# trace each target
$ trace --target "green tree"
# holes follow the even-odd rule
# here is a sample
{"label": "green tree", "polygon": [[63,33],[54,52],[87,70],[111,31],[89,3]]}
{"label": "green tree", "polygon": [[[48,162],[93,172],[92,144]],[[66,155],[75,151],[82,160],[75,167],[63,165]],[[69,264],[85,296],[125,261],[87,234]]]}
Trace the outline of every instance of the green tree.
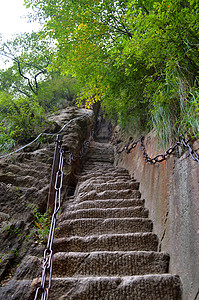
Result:
{"label": "green tree", "polygon": [[198,88],[199,54],[198,48],[199,42],[199,19],[198,14],[199,4],[198,0],[150,0],[146,2],[138,0],[117,1],[109,0],[100,1],[96,0],[85,1],[61,0],[43,0],[25,0],[26,6],[33,6],[46,21],[45,28],[46,34],[55,39],[57,44],[57,50],[54,59],[54,69],[59,68],[63,75],[70,73],[75,76],[83,87],[79,102],[84,99],[88,108],[95,101],[101,100],[107,112],[124,126],[129,127],[130,122],[134,127],[137,123],[141,127],[155,129],[160,137],[166,142],[174,138],[180,133],[185,133],[197,137],[199,132],[198,113],[198,106],[199,92]]}
{"label": "green tree", "polygon": [[39,102],[46,111],[50,111],[50,110],[64,102],[68,105],[72,105],[76,98],[79,90],[79,88],[75,79],[75,78],[69,75],[65,76],[61,76],[58,72],[56,73],[52,73],[51,71],[51,74],[49,78],[45,80],[44,80],[40,83],[40,87],[38,93],[38,100]]}
{"label": "green tree", "polygon": [[12,40],[2,43],[0,49],[0,54],[7,60],[11,61],[11,66],[5,70],[0,70],[0,89],[8,92],[12,92],[16,95],[17,94],[23,94],[30,98],[34,95],[38,95],[39,86],[39,82],[47,77],[47,69],[51,62],[51,57],[53,53],[53,48],[50,39],[44,39],[41,33],[32,32],[31,34],[27,33],[22,34],[15,36]]}

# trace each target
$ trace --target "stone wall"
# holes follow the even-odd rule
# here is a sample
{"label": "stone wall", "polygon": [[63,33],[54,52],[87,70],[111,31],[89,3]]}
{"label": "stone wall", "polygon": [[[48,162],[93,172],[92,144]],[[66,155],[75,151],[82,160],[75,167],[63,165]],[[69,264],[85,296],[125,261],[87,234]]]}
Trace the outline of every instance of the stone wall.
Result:
{"label": "stone wall", "polygon": [[[160,241],[159,248],[163,251],[170,253],[170,273],[180,275],[183,285],[184,293],[183,300],[194,300],[199,288],[199,217],[199,184],[199,165],[190,158],[188,150],[179,158],[173,156],[162,162],[155,165],[150,164],[145,162],[139,145],[129,154],[124,153],[121,155],[116,155],[115,163],[129,170],[130,174],[134,176],[140,183],[140,189],[142,194],[142,198],[146,200],[146,206],[150,212],[150,217],[154,223],[154,232],[157,233]],[[161,149],[152,135],[148,135],[144,142],[146,146],[147,153],[152,157],[158,154],[165,152],[165,149]],[[194,149],[198,148],[198,142],[195,142]]]}

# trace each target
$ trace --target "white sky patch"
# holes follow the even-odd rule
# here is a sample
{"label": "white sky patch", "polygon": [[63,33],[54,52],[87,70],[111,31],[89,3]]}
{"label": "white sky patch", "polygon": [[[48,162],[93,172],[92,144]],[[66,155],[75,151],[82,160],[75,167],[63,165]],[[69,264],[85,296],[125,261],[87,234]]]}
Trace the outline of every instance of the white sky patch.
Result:
{"label": "white sky patch", "polygon": [[0,5],[0,34],[2,34],[3,38],[3,39],[7,39],[11,37],[12,34],[14,34],[22,32],[30,32],[35,30],[35,31],[39,29],[39,24],[35,22],[33,23],[28,23],[28,18],[25,18],[28,14],[31,11],[28,9],[23,5],[24,1],[22,0],[0,0],[1,4]]}
{"label": "white sky patch", "polygon": [[[2,36],[3,41],[9,40],[12,36],[14,34],[26,32],[30,32],[39,30],[40,26],[38,22],[32,22],[30,23],[27,16],[31,11],[32,10],[26,8],[23,4],[24,4],[24,0],[0,0],[0,36]],[[0,56],[0,68],[3,67],[2,63],[2,59]]]}

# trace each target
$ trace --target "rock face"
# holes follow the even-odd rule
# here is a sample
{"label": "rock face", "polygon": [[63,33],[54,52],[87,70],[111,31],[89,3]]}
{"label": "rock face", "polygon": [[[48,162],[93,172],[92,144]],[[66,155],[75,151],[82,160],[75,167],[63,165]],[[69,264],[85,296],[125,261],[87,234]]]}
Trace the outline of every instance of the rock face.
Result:
{"label": "rock face", "polygon": [[[62,212],[58,220],[58,230],[55,237],[53,247],[54,258],[53,263],[52,285],[50,291],[49,299],[58,300],[70,299],[76,300],[110,299],[158,300],[182,300],[182,284],[178,275],[168,273],[169,269],[169,254],[165,252],[158,252],[159,242],[158,236],[153,232],[153,224],[149,217],[149,211],[145,206],[145,201],[141,194],[139,184],[124,168],[114,167],[114,153],[111,144],[107,143],[109,133],[105,127],[99,133],[99,139],[92,143],[82,166],[77,162],[69,169],[65,169],[65,176]],[[3,225],[2,233],[10,220],[10,215],[16,211],[16,220],[11,226],[14,230],[13,237],[9,240],[10,234],[2,240],[4,249],[7,244],[11,246],[18,242],[18,251],[25,248],[25,253],[19,255],[14,251],[9,252],[3,250],[2,268],[4,273],[1,278],[5,280],[5,273],[9,270],[9,266],[15,263],[16,269],[12,270],[11,279],[3,282],[0,292],[0,299],[33,300],[36,288],[40,286],[41,278],[41,270],[43,250],[46,245],[40,244],[35,247],[30,244],[26,245],[24,239],[17,233],[20,228],[24,235],[29,232],[33,222],[30,211],[24,219],[23,208],[18,210],[19,202],[14,210],[2,209],[0,216]],[[40,176],[40,180],[46,180],[45,176],[50,175],[45,167],[47,161],[52,160],[41,149],[19,155],[20,163],[24,162],[26,166],[30,165],[30,171],[34,170],[33,161],[40,165],[40,175],[32,175],[27,172],[22,176],[33,176],[30,180],[24,180],[23,188],[29,202],[35,202],[42,207],[41,201],[44,197],[28,198],[31,182],[36,184],[37,196],[41,191],[44,185],[35,178]],[[84,132],[78,124],[69,129],[69,134],[65,133],[63,138],[66,150],[69,144],[75,151],[79,151],[84,137],[88,137],[92,123],[93,117],[92,113],[83,121]],[[4,194],[6,190],[8,195],[12,195],[15,189],[14,182],[19,182],[16,175],[16,181],[9,182],[5,180],[6,167],[2,173]],[[66,122],[66,111],[60,116],[55,116],[51,119],[60,127]],[[13,169],[20,168],[19,159],[15,160]],[[66,192],[71,185],[73,190],[76,184],[76,189],[74,194]],[[17,257],[21,261],[20,265],[16,266]],[[14,197],[19,197],[19,192],[17,188],[17,193]],[[73,108],[70,118],[75,113]],[[13,179],[12,172],[8,175]],[[73,130],[75,126],[75,134]]]}
{"label": "rock face", "polygon": [[[28,277],[35,276],[35,266],[38,266],[38,261],[36,256],[42,256],[46,241],[38,236],[37,231],[39,224],[35,223],[35,215],[36,211],[43,214],[46,210],[48,193],[56,135],[45,137],[43,143],[35,143],[21,151],[9,157],[0,160],[0,281],[2,286],[0,288],[0,299],[18,299],[17,297],[21,282],[15,286],[14,280],[19,278],[22,279]],[[74,155],[78,155],[83,141],[88,139],[94,123],[93,111],[71,107],[58,113],[50,118],[51,123],[47,131],[50,133],[55,133],[61,129],[64,125],[72,119],[80,116],[85,115],[83,118],[72,121],[63,131],[63,146],[71,151]],[[70,193],[69,189],[72,185],[74,174],[74,170],[78,167],[79,161],[78,159],[69,166],[65,165],[65,174],[63,195]],[[27,260],[33,264],[31,269],[26,268]],[[41,263],[39,263],[39,272]],[[19,268],[15,267],[20,264]],[[4,284],[8,281],[8,285]],[[31,257],[27,258],[29,254]]]}
{"label": "rock face", "polygon": [[[129,154],[123,154],[116,157],[116,165],[126,168],[140,183],[140,190],[146,202],[146,206],[149,210],[149,215],[154,224],[154,231],[158,236],[160,240],[160,249],[169,253],[171,258],[169,270],[172,274],[179,274],[183,283],[183,300],[190,300],[195,299],[199,286],[199,254],[199,234],[198,227],[199,203],[198,199],[199,191],[199,167],[197,163],[191,159],[187,150],[180,158],[173,156],[169,157],[166,161],[155,165],[151,165],[145,162],[141,151],[139,145]],[[164,153],[166,149],[161,149],[154,137],[150,133],[144,141],[148,155],[152,157]],[[195,141],[194,149],[198,149],[199,143]]]}
{"label": "rock face", "polygon": [[[182,286],[179,277],[168,273],[169,261],[169,255],[164,252],[158,252],[158,238],[152,231],[152,223],[148,216],[149,212],[144,207],[145,202],[141,197],[139,189],[139,183],[134,180],[125,169],[113,167],[114,158],[112,145],[98,141],[91,144],[81,172],[77,174],[78,181],[74,197],[65,198],[58,224],[60,229],[56,235],[53,248],[54,254],[52,282],[49,299],[83,299],[87,300],[100,299],[107,299],[162,300],[180,300],[182,295]],[[38,273],[21,275],[19,269],[12,283],[16,288],[16,292],[11,299],[23,299],[24,291],[26,291],[26,299],[33,299],[36,287],[40,285],[40,279]],[[29,270],[34,262],[35,268],[42,260],[38,258],[30,258],[24,261],[23,270]]]}

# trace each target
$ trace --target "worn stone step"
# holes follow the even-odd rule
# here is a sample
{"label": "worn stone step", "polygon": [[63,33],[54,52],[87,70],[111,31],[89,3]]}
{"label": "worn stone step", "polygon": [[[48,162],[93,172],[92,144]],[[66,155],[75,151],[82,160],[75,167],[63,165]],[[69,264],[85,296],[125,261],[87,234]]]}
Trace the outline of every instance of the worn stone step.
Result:
{"label": "worn stone step", "polygon": [[84,180],[88,179],[92,177],[105,176],[109,175],[112,176],[126,176],[130,177],[129,172],[127,170],[123,169],[121,169],[113,167],[109,168],[108,167],[104,170],[105,169],[100,170],[93,172],[95,171],[90,171],[90,173],[84,175],[83,172],[80,174],[79,173],[79,178],[80,176],[82,180]]}
{"label": "worn stone step", "polygon": [[103,175],[102,177],[91,178],[83,181],[79,180],[77,185],[77,189],[78,188],[82,186],[97,184],[98,185],[106,183],[107,184],[115,184],[132,183],[136,183],[136,180],[131,178],[125,178],[121,177],[117,178],[113,176],[111,177],[106,177],[106,179]]}
{"label": "worn stone step", "polygon": [[108,184],[114,183],[112,184],[121,183],[136,183],[136,180],[132,178],[125,176],[117,176],[119,177],[113,176],[102,176],[98,177],[90,178],[89,179],[82,181],[84,182],[80,181],[78,182],[78,186],[85,185],[90,183],[91,184],[97,184],[110,183]]}
{"label": "worn stone step", "polygon": [[56,232],[56,236],[59,237],[83,236],[95,235],[108,234],[119,234],[132,233],[141,232],[143,233],[148,232],[152,232],[153,224],[151,220],[144,218],[110,218],[106,219],[92,218],[84,219],[65,220],[57,225],[59,229]]}
{"label": "worn stone step", "polygon": [[74,204],[73,208],[76,209],[82,209],[99,208],[123,208],[121,207],[125,208],[130,207],[141,206],[143,207],[145,203],[145,200],[143,199],[110,199],[106,200],[92,200],[84,201],[80,203]]}
{"label": "worn stone step", "polygon": [[[86,162],[88,163],[89,162],[109,162],[113,163],[114,161],[114,157],[113,155],[109,155],[108,153],[108,155],[99,153],[99,154],[92,155],[90,158],[89,156]],[[87,163],[83,164],[86,165],[86,164]]]}
{"label": "worn stone step", "polygon": [[158,243],[158,239],[156,234],[150,233],[129,233],[125,234],[109,234],[95,235],[82,237],[78,236],[74,236],[67,238],[56,238],[54,241],[54,251],[57,252],[72,252],[70,251],[79,252],[104,251],[157,251]]}
{"label": "worn stone step", "polygon": [[90,144],[88,153],[90,154],[91,153],[96,153],[100,152],[107,153],[114,153],[113,147],[110,143],[106,143],[102,142],[104,143],[96,142],[97,141],[93,142],[91,143],[93,144]]}
{"label": "worn stone step", "polygon": [[113,190],[105,191],[97,193],[96,191],[91,191],[87,193],[79,193],[77,196],[77,200],[80,202],[89,200],[93,200],[98,199],[96,200],[119,199],[128,199],[137,198],[137,199],[141,198],[141,194],[140,191],[136,190],[126,189],[128,190]]}
{"label": "worn stone step", "polygon": [[[179,277],[180,276],[167,274],[159,275],[154,274],[154,275],[111,277],[95,277],[73,278],[69,277],[65,278],[52,278],[52,285],[49,296],[49,300],[58,300],[56,299],[65,300],[111,300],[180,300],[182,297],[182,284]],[[32,284],[32,294],[34,295],[35,290],[41,283],[41,279],[35,279]],[[22,300],[23,298],[18,299]]]}
{"label": "worn stone step", "polygon": [[84,179],[86,179],[86,176],[89,176],[90,174],[94,176],[104,176],[108,175],[113,176],[125,176],[123,177],[127,176],[130,177],[129,173],[126,170],[120,169],[121,170],[117,172],[117,168],[111,167],[112,168],[108,167],[110,168],[106,168],[106,170],[102,169],[102,170],[95,171],[95,172],[91,170],[90,173],[85,174],[87,175],[83,175],[82,172],[78,175]]}
{"label": "worn stone step", "polygon": [[107,174],[109,173],[102,175],[97,175],[92,173],[84,176],[86,177],[86,178],[79,176],[78,175],[78,180],[79,184],[83,182],[90,182],[88,181],[95,182],[107,182],[111,181],[113,182],[122,181],[126,182],[127,181],[136,181],[133,179],[128,175],[118,175]]}
{"label": "worn stone step", "polygon": [[82,209],[72,210],[63,214],[61,218],[70,219],[91,218],[123,218],[128,217],[147,218],[148,216],[148,209],[138,206],[138,207],[118,208],[104,208],[106,209],[100,208]]}
{"label": "worn stone step", "polygon": [[108,182],[99,184],[95,183],[97,184],[86,182],[85,183],[80,185],[79,188],[79,193],[84,192],[88,192],[94,190],[97,192],[101,192],[107,190],[123,190],[127,189],[138,190],[139,186],[139,183],[137,182],[128,182],[129,181],[125,182],[109,183]]}
{"label": "worn stone step", "polygon": [[94,165],[89,165],[88,167],[84,167],[83,172],[82,170],[81,175],[85,175],[95,172],[106,171],[107,167],[107,163],[103,164],[101,162],[101,164],[93,166]]}
{"label": "worn stone step", "polygon": [[53,276],[58,277],[90,276],[130,276],[135,275],[158,274],[168,273],[169,256],[167,253],[163,253],[148,251],[129,251],[125,252],[121,251],[113,252],[103,251],[105,252],[93,252],[89,253],[77,252],[59,252],[54,255],[53,262]]}
{"label": "worn stone step", "polygon": [[85,162],[84,165],[83,172],[84,170],[84,172],[89,170],[90,171],[91,171],[96,168],[99,168],[99,170],[103,168],[107,168],[112,167],[112,162],[103,160],[99,161],[100,160],[96,161],[92,160],[87,160],[86,164]]}
{"label": "worn stone step", "polygon": [[91,152],[89,153],[88,151],[87,160],[97,159],[110,158],[114,158],[114,153],[111,151],[105,151],[101,149],[99,150],[101,151],[96,151],[95,149],[95,151],[91,153]]}
{"label": "worn stone step", "polygon": [[114,177],[126,178],[130,178],[132,177],[128,174],[122,174],[107,170],[106,171],[104,170],[100,170],[99,172],[99,170],[95,172],[92,171],[88,172],[85,174],[82,173],[84,172],[79,173],[78,176],[81,180],[86,180],[97,177],[102,177],[104,178],[109,177],[116,178]]}

